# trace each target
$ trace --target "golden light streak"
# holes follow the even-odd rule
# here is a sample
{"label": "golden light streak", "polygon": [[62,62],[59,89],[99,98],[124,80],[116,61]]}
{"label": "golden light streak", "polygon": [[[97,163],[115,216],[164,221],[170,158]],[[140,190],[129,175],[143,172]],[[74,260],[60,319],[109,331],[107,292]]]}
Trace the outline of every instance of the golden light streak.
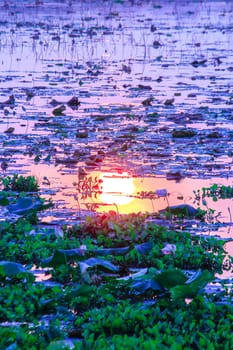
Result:
{"label": "golden light streak", "polygon": [[124,205],[129,204],[133,199],[132,195],[133,196],[135,189],[133,178],[128,177],[128,174],[126,173],[119,174],[115,173],[103,173],[101,178],[103,182],[102,183],[102,193],[100,196],[101,201],[104,203],[109,204]]}

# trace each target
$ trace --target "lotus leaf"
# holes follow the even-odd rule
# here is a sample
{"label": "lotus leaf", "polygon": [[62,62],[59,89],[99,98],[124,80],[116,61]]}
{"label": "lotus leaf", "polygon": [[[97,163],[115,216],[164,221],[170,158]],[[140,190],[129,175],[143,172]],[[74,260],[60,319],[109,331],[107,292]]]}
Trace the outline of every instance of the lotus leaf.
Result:
{"label": "lotus leaf", "polygon": [[175,215],[183,215],[186,217],[194,217],[197,215],[198,211],[193,207],[187,204],[182,204],[180,205],[170,206],[165,209],[160,211],[160,213],[168,212]]}
{"label": "lotus leaf", "polygon": [[48,207],[48,205],[44,205],[42,199],[38,197],[19,197],[15,203],[13,204],[9,204],[7,207],[10,213],[20,215],[25,215],[33,211],[37,211],[42,210]]}
{"label": "lotus leaf", "polygon": [[143,276],[148,272],[148,268],[143,268],[138,271],[138,272],[131,274],[130,275],[119,278],[118,280],[124,280],[126,281],[132,279],[132,280]]}
{"label": "lotus leaf", "polygon": [[133,289],[137,291],[136,294],[142,294],[146,292],[146,291],[150,289],[155,291],[160,292],[164,290],[164,289],[160,283],[159,283],[154,279],[151,278],[146,280],[140,279],[135,279],[131,286]]}
{"label": "lotus leaf", "polygon": [[118,248],[112,248],[94,249],[88,251],[94,255],[98,256],[115,255],[124,255],[128,253],[130,249],[130,247],[122,247]]}
{"label": "lotus leaf", "polygon": [[211,272],[207,270],[203,271],[199,270],[190,278],[192,279],[187,280],[185,284],[176,286],[170,289],[170,292],[173,299],[177,299],[192,298],[199,294],[203,288],[207,285],[207,283],[213,280],[214,274]]}
{"label": "lotus leaf", "polygon": [[145,242],[147,243],[143,243],[135,246],[136,250],[141,254],[146,254],[151,250],[153,245],[152,242]]}
{"label": "lotus leaf", "polygon": [[49,266],[53,267],[58,266],[63,264],[67,264],[67,262],[75,261],[75,260],[79,259],[85,254],[83,249],[77,248],[78,249],[62,250],[55,250],[53,255],[52,256],[42,260],[41,265],[44,266]]}
{"label": "lotus leaf", "polygon": [[183,284],[187,281],[187,277],[186,276],[181,270],[175,269],[170,269],[162,272],[156,276],[156,280],[165,288],[169,288],[173,287],[177,285]]}
{"label": "lotus leaf", "polygon": [[81,264],[80,265],[81,273],[84,275],[88,268],[93,267],[97,267],[113,272],[117,272],[119,271],[119,267],[106,260],[95,258],[91,258],[79,263]]}
{"label": "lotus leaf", "polygon": [[9,261],[0,261],[0,276],[3,277],[28,277],[30,281],[34,280],[34,277],[32,273],[24,268],[21,264]]}

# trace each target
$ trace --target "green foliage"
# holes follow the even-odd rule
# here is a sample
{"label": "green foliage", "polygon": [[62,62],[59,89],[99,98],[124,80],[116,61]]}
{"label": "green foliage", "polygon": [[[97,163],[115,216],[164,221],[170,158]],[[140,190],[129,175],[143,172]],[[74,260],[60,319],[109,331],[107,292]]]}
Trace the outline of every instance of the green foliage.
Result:
{"label": "green foliage", "polygon": [[165,209],[160,211],[160,213],[166,213],[168,217],[172,215],[174,216],[174,215],[181,218],[183,217],[188,218],[196,217],[198,214],[198,210],[193,207],[189,205],[185,204],[181,204],[181,205],[170,206]]}
{"label": "green foliage", "polygon": [[24,176],[16,174],[15,173],[12,177],[8,176],[0,179],[1,182],[3,186],[3,190],[6,191],[26,192],[38,192],[39,190],[39,186],[34,176]]}
{"label": "green foliage", "polygon": [[159,283],[165,288],[169,288],[173,287],[177,285],[184,285],[182,284],[186,283],[187,279],[186,275],[181,271],[177,269],[169,269],[167,270],[162,272],[158,274],[158,275],[156,278]]}
{"label": "green foliage", "polygon": [[[35,224],[38,221],[37,216],[37,211],[42,211],[49,208],[53,206],[51,200],[47,201],[39,196],[38,193],[28,194],[24,191],[19,193],[16,191],[12,191],[11,187],[14,188],[14,186],[7,185],[6,188],[9,190],[0,191],[0,206],[5,206],[8,211],[10,215],[17,216],[23,216],[27,218],[30,222]],[[18,189],[21,187],[17,187]]]}
{"label": "green foliage", "polygon": [[214,277],[213,273],[210,272],[206,270],[202,271],[199,271],[189,280],[184,283],[186,284],[181,285],[177,285],[170,289],[171,295],[174,300],[179,299],[189,298],[193,298],[205,287],[208,282],[212,281]]}
{"label": "green foliage", "polygon": [[203,199],[206,197],[210,197],[214,200],[212,201],[216,201],[220,199],[229,199],[233,198],[233,188],[232,186],[228,186],[213,184],[211,187],[207,188],[206,187],[202,188],[202,194],[201,194]]}
{"label": "green foliage", "polygon": [[24,197],[19,197],[15,199],[13,203],[9,204],[7,207],[10,213],[22,216],[25,215],[31,214],[48,208],[51,206],[50,203],[46,204],[44,204],[44,200],[38,197],[28,197],[22,196]]}
{"label": "green foliage", "polygon": [[[107,235],[111,233],[111,239],[116,241],[120,240],[124,237],[124,241],[133,241],[137,238],[136,235],[143,229],[147,215],[139,213],[134,213],[126,215],[120,215],[114,212],[109,212],[109,213],[87,218],[85,223],[82,228],[82,234],[97,238],[100,245],[105,239]],[[111,244],[113,242],[108,242]]]}
{"label": "green foliage", "polygon": [[21,350],[42,350],[46,349],[50,342],[54,339],[58,339],[64,337],[64,334],[60,330],[58,326],[55,323],[48,326],[40,326],[36,325],[32,327],[23,324],[22,327],[1,327],[0,332],[0,345],[1,349],[12,350],[20,349]]}
{"label": "green foliage", "polygon": [[0,280],[8,278],[8,280],[14,279],[16,278],[21,279],[19,278],[24,279],[34,281],[34,276],[28,271],[20,264],[14,262],[6,261],[0,261]]}
{"label": "green foliage", "polygon": [[[122,215],[113,212],[88,218],[84,224],[71,227],[48,229],[35,225],[27,214],[33,211],[37,213],[43,203],[38,195],[29,197],[22,193],[16,195],[12,192],[3,191],[0,198],[1,204],[11,209],[13,214],[20,211],[19,219],[14,222],[0,222],[0,285],[0,321],[5,325],[0,330],[0,348],[8,349],[52,349],[73,347],[75,349],[158,349],[212,348],[216,341],[230,348],[233,343],[229,335],[232,330],[232,307],[229,303],[232,297],[232,292],[227,291],[212,296],[205,293],[205,285],[213,279],[215,271],[221,271],[225,252],[223,248],[224,241],[212,237],[206,238],[192,235],[187,232],[179,232],[147,222],[147,215],[136,214]],[[41,272],[42,277],[50,280],[39,282],[36,278],[35,267],[42,267]],[[185,303],[186,297],[190,298],[190,304]],[[202,335],[208,333],[208,340]],[[217,304],[223,300],[225,304]],[[174,249],[168,250],[169,245]],[[79,341],[68,340],[71,338]]]}
{"label": "green foliage", "polygon": [[[202,297],[197,297],[189,304],[179,303],[179,308],[176,303],[172,303],[165,300],[158,301],[151,307],[145,307],[141,304],[134,305],[133,308],[125,302],[121,302],[114,306],[104,308],[91,310],[78,317],[75,322],[76,326],[82,327],[83,341],[77,347],[77,349],[89,349],[93,348],[98,349],[108,349],[112,347],[120,349],[122,345],[124,349],[143,349],[172,349],[172,344],[176,344],[175,349],[203,348],[214,349],[216,345],[216,341],[221,343],[222,348],[232,347],[233,343],[231,334],[232,328],[231,317],[232,307],[227,305],[216,305]],[[208,334],[208,337],[202,337],[202,334]]]}

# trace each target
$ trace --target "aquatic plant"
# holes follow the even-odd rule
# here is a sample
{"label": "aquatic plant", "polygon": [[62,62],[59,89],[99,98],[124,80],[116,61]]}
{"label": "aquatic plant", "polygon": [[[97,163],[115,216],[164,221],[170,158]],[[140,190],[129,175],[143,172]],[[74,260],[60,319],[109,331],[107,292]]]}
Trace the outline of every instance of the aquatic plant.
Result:
{"label": "aquatic plant", "polygon": [[33,176],[26,176],[15,174],[12,176],[8,176],[1,178],[0,177],[0,182],[3,188],[3,191],[7,191],[26,192],[38,192],[39,190],[39,186],[37,181],[35,177]]}
{"label": "aquatic plant", "polygon": [[[169,327],[159,326],[159,322],[171,322],[174,337],[178,335],[178,329],[185,320],[192,316],[192,327],[196,328],[200,321],[199,310],[193,305],[200,304],[202,315],[206,313],[211,321],[217,308],[211,298],[206,296],[205,289],[208,282],[213,280],[215,271],[221,269],[225,253],[223,247],[224,242],[214,238],[205,238],[193,236],[188,233],[172,231],[147,221],[148,215],[137,214],[121,215],[113,212],[107,214],[88,217],[85,223],[70,227],[64,226],[57,235],[58,228],[49,230],[34,226],[25,216],[12,223],[2,221],[0,229],[1,236],[0,253],[3,260],[0,263],[1,302],[0,313],[0,322],[8,322],[0,331],[2,336],[0,343],[2,347],[16,346],[25,349],[52,349],[65,347],[72,343],[75,348],[82,349],[92,346],[95,338],[95,344],[102,344],[105,350],[111,344],[123,344],[126,337],[132,346],[144,338],[139,329],[146,333],[148,344],[164,344],[165,338],[161,336],[164,328],[166,336],[171,336]],[[221,322],[227,330],[229,326],[229,309],[225,308],[221,313]],[[44,279],[48,275],[50,281],[37,282],[35,266],[40,267]],[[189,338],[181,335],[182,344],[187,344]],[[152,329],[158,333],[158,340],[151,336]],[[172,246],[172,254],[166,254],[164,250]],[[19,323],[12,329],[12,321]],[[199,329],[207,329],[204,322]],[[190,304],[185,303],[186,298],[190,300]]]}

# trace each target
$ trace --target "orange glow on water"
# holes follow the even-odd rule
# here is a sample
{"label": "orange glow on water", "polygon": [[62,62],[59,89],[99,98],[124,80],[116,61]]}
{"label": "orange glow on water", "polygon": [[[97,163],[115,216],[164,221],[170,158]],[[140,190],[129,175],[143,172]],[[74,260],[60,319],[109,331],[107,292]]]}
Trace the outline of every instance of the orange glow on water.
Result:
{"label": "orange glow on water", "polygon": [[135,189],[133,178],[128,177],[127,173],[120,174],[114,173],[109,174],[103,173],[101,177],[102,181],[102,193],[100,196],[101,201],[104,203],[109,204],[124,205],[129,204],[133,199],[132,195],[133,196]]}

